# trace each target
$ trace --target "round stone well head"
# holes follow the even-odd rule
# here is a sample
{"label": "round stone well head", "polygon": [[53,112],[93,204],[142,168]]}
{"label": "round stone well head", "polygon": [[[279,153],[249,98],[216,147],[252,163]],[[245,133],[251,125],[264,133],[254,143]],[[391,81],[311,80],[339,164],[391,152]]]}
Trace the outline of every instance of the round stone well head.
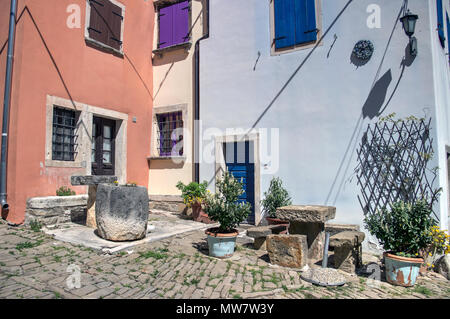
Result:
{"label": "round stone well head", "polygon": [[147,188],[140,186],[123,186],[108,184],[99,184],[97,189],[95,209],[97,228],[98,235],[105,239],[113,241],[131,241],[141,239],[146,236],[149,211],[149,201]]}

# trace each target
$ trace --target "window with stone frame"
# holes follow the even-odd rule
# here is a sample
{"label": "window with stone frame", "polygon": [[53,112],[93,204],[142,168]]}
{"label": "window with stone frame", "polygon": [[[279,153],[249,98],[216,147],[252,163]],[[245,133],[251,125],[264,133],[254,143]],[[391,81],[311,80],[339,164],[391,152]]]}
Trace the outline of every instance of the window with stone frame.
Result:
{"label": "window with stone frame", "polygon": [[67,161],[74,161],[76,154],[76,143],[77,137],[76,133],[77,113],[73,110],[66,109],[59,107],[55,106],[53,110],[53,118],[52,141],[52,160]]}
{"label": "window with stone frame", "polygon": [[182,111],[176,111],[178,112],[162,113],[156,115],[158,132],[157,139],[157,143],[158,155],[162,157],[177,156],[183,156],[183,124]]}

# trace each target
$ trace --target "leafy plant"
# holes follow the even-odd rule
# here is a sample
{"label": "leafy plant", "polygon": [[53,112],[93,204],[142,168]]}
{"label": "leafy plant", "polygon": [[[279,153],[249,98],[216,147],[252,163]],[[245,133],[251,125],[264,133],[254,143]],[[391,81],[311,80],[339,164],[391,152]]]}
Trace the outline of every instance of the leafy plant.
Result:
{"label": "leafy plant", "polygon": [[70,188],[65,186],[61,186],[60,188],[56,190],[56,195],[59,196],[71,196],[76,195],[75,191],[71,190]]}
{"label": "leafy plant", "polygon": [[264,194],[264,198],[261,202],[263,207],[263,212],[266,213],[270,217],[275,217],[276,209],[280,207],[291,205],[292,202],[288,192],[282,185],[282,181],[279,177],[275,178],[274,176],[270,183],[269,189]]}
{"label": "leafy plant", "polygon": [[176,186],[182,193],[182,197],[185,204],[189,207],[195,204],[202,204],[206,198],[207,190],[207,182],[205,181],[202,183],[192,182],[186,185],[180,181],[179,181]]}
{"label": "leafy plant", "polygon": [[238,197],[244,193],[242,183],[233,177],[229,172],[225,172],[222,179],[218,179],[216,183],[217,187],[217,192],[206,197],[206,202],[205,211],[212,220],[220,223],[219,232],[225,233],[232,232],[234,228],[247,218],[251,211],[251,204],[247,203],[238,203]]}
{"label": "leafy plant", "polygon": [[400,256],[410,257],[414,257],[431,244],[432,238],[429,234],[436,222],[431,215],[432,211],[429,204],[424,200],[419,200],[413,204],[405,203],[401,201],[394,203],[390,211],[385,208],[375,213],[366,215],[364,219],[364,223],[366,228],[372,235],[376,236],[386,251],[389,251]]}
{"label": "leafy plant", "polygon": [[33,220],[31,221],[30,221],[29,225],[32,231],[33,230],[35,232],[39,232],[41,230],[42,226],[42,224],[37,220]]}

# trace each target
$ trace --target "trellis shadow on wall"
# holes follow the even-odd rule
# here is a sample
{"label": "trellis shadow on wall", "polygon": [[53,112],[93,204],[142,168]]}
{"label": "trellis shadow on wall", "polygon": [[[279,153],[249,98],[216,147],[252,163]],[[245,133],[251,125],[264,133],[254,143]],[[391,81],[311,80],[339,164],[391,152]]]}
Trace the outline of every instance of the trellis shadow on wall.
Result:
{"label": "trellis shadow on wall", "polygon": [[[381,121],[368,126],[357,151],[358,164],[355,170],[358,184],[361,190],[361,196],[358,195],[358,199],[365,215],[374,213],[384,208],[390,208],[392,204],[400,200],[407,203],[412,203],[423,198],[427,200],[432,208],[438,197],[440,191],[433,188],[434,182],[437,177],[437,169],[429,169],[427,165],[431,159],[433,152],[433,140],[430,136],[431,120],[422,119],[418,120],[409,119],[404,121]],[[436,212],[433,214],[437,217]]]}

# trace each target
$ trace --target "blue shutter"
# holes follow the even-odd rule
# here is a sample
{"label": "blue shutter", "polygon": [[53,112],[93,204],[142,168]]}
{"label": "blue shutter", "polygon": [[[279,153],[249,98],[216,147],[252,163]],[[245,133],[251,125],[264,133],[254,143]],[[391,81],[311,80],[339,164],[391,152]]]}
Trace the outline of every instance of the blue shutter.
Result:
{"label": "blue shutter", "polygon": [[295,23],[294,0],[274,0],[275,39],[274,40],[276,49],[288,47],[295,45]]}
{"label": "blue shutter", "polygon": [[450,21],[447,11],[446,13],[446,17],[447,33],[447,47],[449,55],[449,63],[450,61]]}
{"label": "blue shutter", "polygon": [[315,8],[315,0],[295,0],[295,44],[300,44],[317,41],[317,38],[316,13]]}
{"label": "blue shutter", "polygon": [[444,49],[445,47],[445,41],[444,28],[443,11],[442,0],[437,0],[437,11],[438,33],[441,44]]}

